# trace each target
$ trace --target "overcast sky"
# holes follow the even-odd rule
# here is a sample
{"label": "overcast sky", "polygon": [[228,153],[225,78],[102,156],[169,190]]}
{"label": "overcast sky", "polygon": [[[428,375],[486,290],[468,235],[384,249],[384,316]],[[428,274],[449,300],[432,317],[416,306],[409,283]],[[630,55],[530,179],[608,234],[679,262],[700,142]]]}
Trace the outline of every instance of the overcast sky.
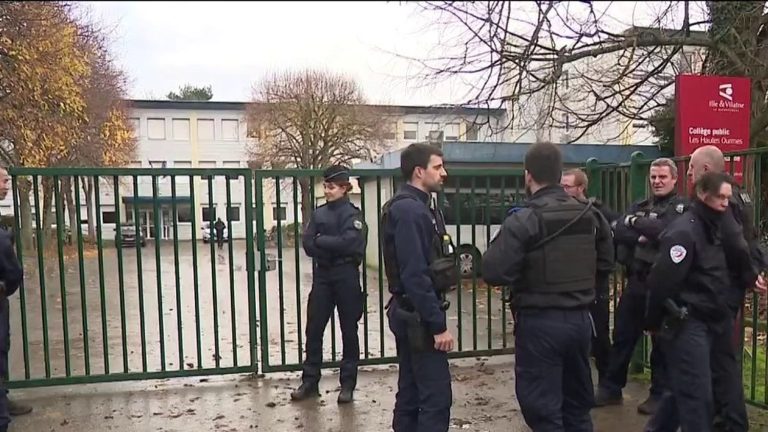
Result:
{"label": "overcast sky", "polygon": [[[451,83],[426,87],[415,75],[422,70],[418,65],[397,57],[394,53],[424,58],[434,53],[441,37],[440,29],[429,22],[418,6],[402,2],[367,2],[361,3],[317,2],[88,2],[94,18],[113,28],[113,51],[131,79],[130,96],[136,98],[161,98],[184,83],[213,86],[214,101],[243,101],[251,98],[253,84],[269,72],[304,67],[320,67],[352,75],[362,86],[364,92],[371,103],[432,104],[460,102],[465,95],[462,85]],[[610,7],[612,14],[619,16],[636,14],[637,5],[613,3]]]}

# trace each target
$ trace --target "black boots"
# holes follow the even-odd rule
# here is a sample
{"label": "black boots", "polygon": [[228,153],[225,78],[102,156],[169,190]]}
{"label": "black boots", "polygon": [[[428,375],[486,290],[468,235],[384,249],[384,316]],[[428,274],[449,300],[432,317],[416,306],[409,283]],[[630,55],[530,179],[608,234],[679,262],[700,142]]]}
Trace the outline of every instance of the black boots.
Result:
{"label": "black boots", "polygon": [[302,383],[300,387],[291,393],[291,399],[295,401],[299,401],[307,399],[313,397],[318,397],[320,396],[317,384],[312,384]]}
{"label": "black boots", "polygon": [[337,401],[340,404],[344,404],[349,403],[353,401],[353,389],[349,388],[342,388],[339,394]]}

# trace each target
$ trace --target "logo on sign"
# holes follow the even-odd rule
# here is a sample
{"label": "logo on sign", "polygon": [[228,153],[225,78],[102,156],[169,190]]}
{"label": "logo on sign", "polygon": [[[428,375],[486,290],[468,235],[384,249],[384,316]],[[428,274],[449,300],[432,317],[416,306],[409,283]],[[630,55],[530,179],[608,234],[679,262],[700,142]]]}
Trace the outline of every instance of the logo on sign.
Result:
{"label": "logo on sign", "polygon": [[731,83],[725,83],[727,84],[723,84],[719,85],[719,95],[723,98],[728,100],[729,101],[733,101],[733,88]]}

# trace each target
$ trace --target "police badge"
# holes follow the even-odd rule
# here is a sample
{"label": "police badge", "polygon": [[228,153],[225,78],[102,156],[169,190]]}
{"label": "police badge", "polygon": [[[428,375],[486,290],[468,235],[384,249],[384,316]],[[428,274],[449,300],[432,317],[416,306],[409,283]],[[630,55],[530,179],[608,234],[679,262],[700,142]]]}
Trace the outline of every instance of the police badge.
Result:
{"label": "police badge", "polygon": [[683,203],[680,203],[679,205],[678,203],[675,209],[679,214],[682,214],[684,210],[685,207]]}
{"label": "police badge", "polygon": [[359,220],[355,220],[353,223],[354,228],[358,230],[362,230],[363,226],[363,223]]}

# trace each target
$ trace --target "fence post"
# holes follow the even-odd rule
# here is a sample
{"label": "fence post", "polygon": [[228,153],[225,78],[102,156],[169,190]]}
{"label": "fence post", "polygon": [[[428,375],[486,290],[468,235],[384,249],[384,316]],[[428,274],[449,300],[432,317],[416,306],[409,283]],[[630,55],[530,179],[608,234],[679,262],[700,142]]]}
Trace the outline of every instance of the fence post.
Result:
{"label": "fence post", "polygon": [[592,157],[587,160],[585,165],[588,182],[587,196],[592,197],[597,197],[604,201],[605,201],[601,195],[602,189],[602,177],[599,165],[598,158]]}
{"label": "fence post", "polygon": [[[634,202],[641,199],[645,198],[646,192],[647,174],[647,170],[644,163],[642,163],[644,156],[642,152],[636,151],[630,157],[629,179],[630,195],[630,202]],[[648,342],[648,337],[644,337],[636,347],[631,361],[630,368],[630,373],[643,373],[645,361],[645,347]]]}

